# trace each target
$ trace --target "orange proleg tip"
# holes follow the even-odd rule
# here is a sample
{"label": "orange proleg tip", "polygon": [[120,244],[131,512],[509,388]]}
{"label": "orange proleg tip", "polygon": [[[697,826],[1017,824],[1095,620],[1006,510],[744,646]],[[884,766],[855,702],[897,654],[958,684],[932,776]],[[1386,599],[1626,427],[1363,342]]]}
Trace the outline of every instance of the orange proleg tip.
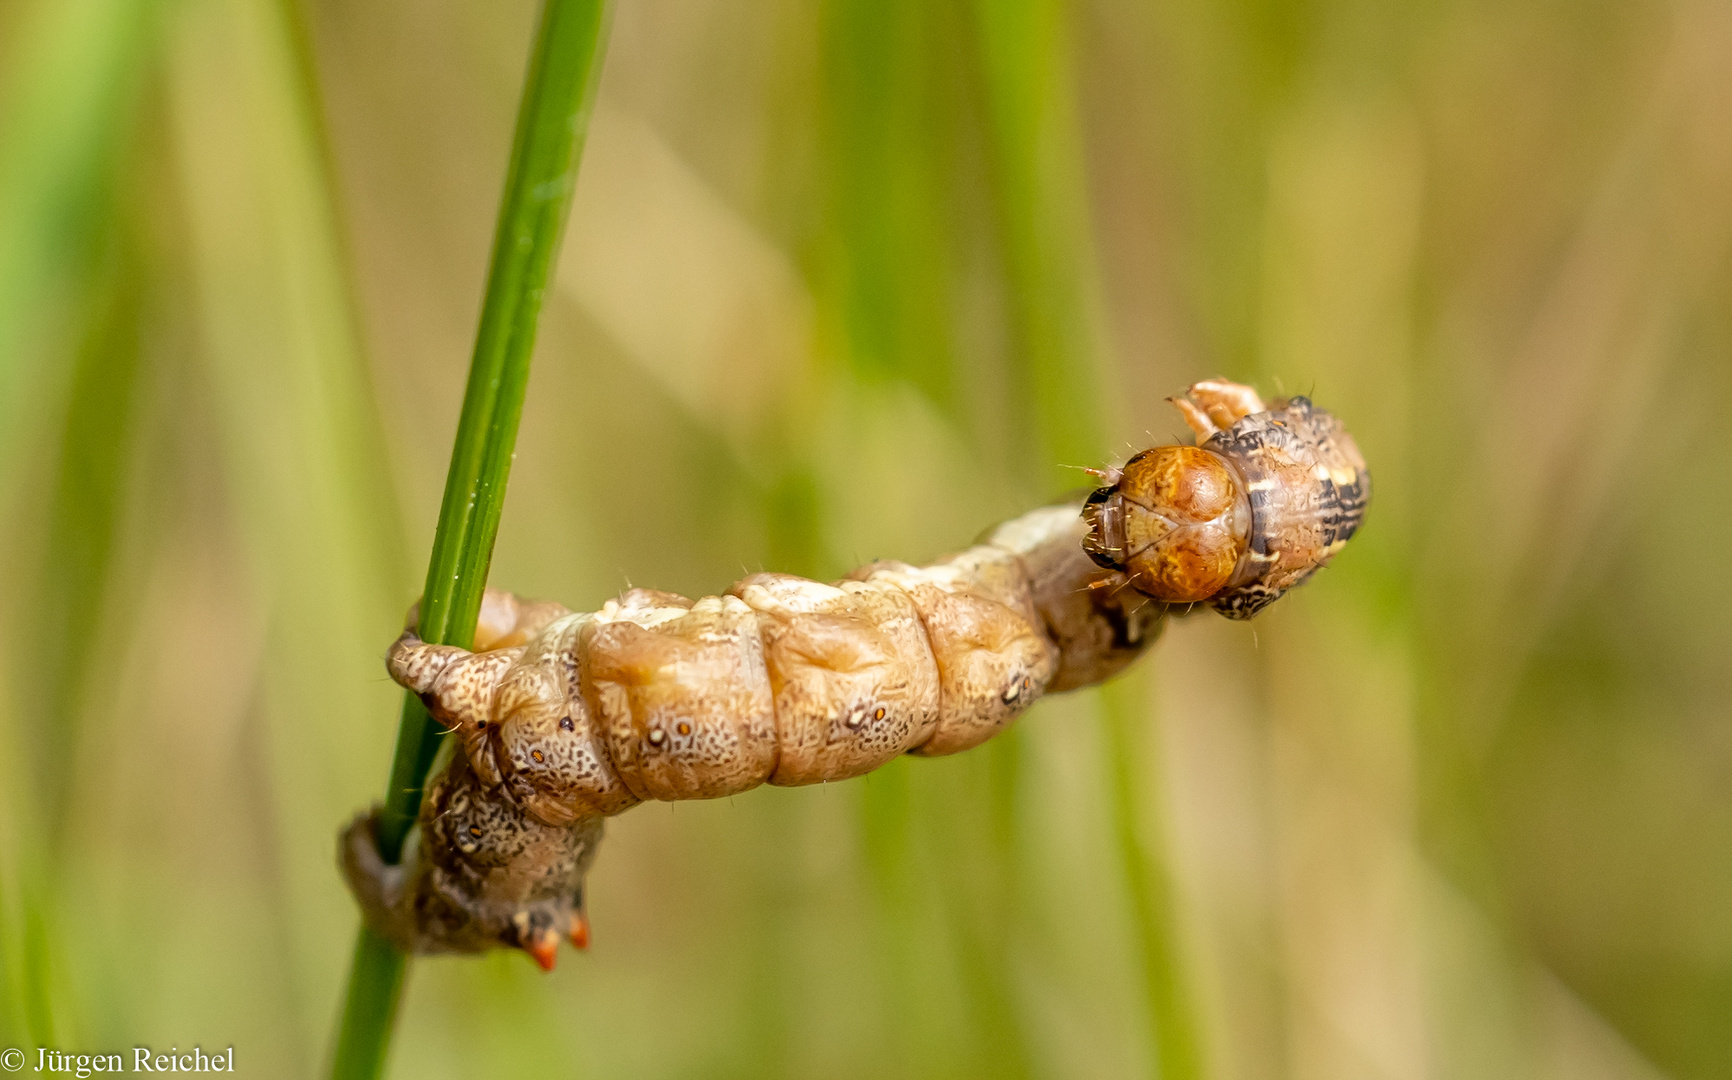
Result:
{"label": "orange proleg tip", "polygon": [[524,946],[544,972],[550,972],[554,969],[557,957],[558,942],[556,937],[550,935],[539,940],[532,944]]}
{"label": "orange proleg tip", "polygon": [[590,927],[586,916],[581,913],[573,913],[570,926],[569,937],[573,946],[579,950],[587,950],[590,943]]}

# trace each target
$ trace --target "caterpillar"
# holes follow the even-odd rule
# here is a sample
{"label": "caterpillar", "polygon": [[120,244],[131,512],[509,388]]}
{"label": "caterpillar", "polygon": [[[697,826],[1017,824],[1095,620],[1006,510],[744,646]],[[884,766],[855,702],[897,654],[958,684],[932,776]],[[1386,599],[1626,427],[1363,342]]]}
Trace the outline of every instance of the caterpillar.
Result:
{"label": "caterpillar", "polygon": [[341,868],[369,926],[407,951],[426,953],[517,947],[551,970],[562,937],[583,949],[590,938],[583,887],[607,818],[645,801],[722,797],[766,783],[791,786],[858,777],[902,754],[941,755],[970,749],[1000,732],[1041,695],[1103,682],[1142,654],[1172,616],[1204,603],[1230,618],[1249,618],[1328,562],[1360,526],[1369,497],[1369,473],[1354,442],[1334,417],[1298,396],[1266,406],[1251,387],[1210,379],[1173,400],[1200,443],[1147,449],[1117,468],[1092,471],[1106,483],[1083,499],[1038,509],[991,529],[974,546],[925,566],[878,560],[829,585],[777,572],[751,574],[720,595],[693,599],[649,589],[631,589],[591,613],[487,590],[472,651],[423,642],[415,633],[416,611],[386,657],[387,670],[456,736],[457,748],[428,787],[401,864],[385,864],[374,840],[375,809],[351,822],[340,842]]}

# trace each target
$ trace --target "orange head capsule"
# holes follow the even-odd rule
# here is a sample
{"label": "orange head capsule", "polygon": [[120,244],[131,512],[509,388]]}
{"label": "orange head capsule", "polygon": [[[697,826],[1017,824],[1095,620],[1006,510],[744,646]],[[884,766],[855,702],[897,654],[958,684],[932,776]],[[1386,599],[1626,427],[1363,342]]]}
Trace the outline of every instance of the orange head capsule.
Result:
{"label": "orange head capsule", "polygon": [[1115,485],[1095,491],[1082,512],[1089,531],[1083,547],[1102,566],[1124,572],[1138,591],[1171,604],[1204,601],[1228,586],[1247,547],[1253,517],[1243,485],[1234,469],[1219,454],[1192,446],[1166,446],[1140,452],[1125,464]]}

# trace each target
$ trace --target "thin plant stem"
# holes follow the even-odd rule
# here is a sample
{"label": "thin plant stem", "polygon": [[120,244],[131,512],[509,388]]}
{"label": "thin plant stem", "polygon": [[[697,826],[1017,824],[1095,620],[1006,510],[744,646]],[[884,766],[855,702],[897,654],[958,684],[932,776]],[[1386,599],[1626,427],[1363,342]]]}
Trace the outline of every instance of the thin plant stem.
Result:
{"label": "thin plant stem", "polygon": [[[467,647],[472,643],[503,502],[524,397],[541,304],[568,213],[605,48],[608,0],[546,0],[538,27],[521,104],[478,333],[420,609],[418,632],[424,640]],[[335,1080],[370,1080],[382,1074],[405,975],[407,956],[365,927],[357,939],[332,1069]],[[389,862],[398,859],[419,807],[423,785],[443,735],[412,694],[405,699],[386,799],[375,831],[380,852]]]}

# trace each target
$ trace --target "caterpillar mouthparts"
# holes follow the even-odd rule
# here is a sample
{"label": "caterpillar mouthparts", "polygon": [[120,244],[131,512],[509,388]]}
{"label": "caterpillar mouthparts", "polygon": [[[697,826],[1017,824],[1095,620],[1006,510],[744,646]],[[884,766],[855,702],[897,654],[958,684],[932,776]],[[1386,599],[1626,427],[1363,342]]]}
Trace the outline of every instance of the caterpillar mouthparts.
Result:
{"label": "caterpillar mouthparts", "polygon": [[586,614],[488,589],[472,651],[422,642],[409,626],[386,657],[392,679],[418,695],[461,746],[429,785],[401,864],[385,864],[374,840],[376,809],[355,819],[342,835],[340,865],[369,925],[408,952],[472,952],[500,946],[521,948],[550,970],[562,937],[583,949],[590,939],[582,888],[606,819],[644,801],[722,797],[766,783],[793,786],[861,776],[903,753],[938,755],[967,750],[1000,732],[1041,695],[1101,682],[1131,662],[1157,637],[1172,606],[1204,601],[1231,618],[1248,618],[1330,559],[1362,520],[1370,481],[1356,447],[1333,417],[1298,397],[1265,409],[1253,389],[1217,380],[1197,384],[1177,403],[1203,443],[1146,450],[1104,476],[1113,482],[1082,501],[1041,508],[998,526],[973,547],[924,567],[880,560],[828,585],[785,574],[751,574],[721,595],[697,599],[637,588]]}

